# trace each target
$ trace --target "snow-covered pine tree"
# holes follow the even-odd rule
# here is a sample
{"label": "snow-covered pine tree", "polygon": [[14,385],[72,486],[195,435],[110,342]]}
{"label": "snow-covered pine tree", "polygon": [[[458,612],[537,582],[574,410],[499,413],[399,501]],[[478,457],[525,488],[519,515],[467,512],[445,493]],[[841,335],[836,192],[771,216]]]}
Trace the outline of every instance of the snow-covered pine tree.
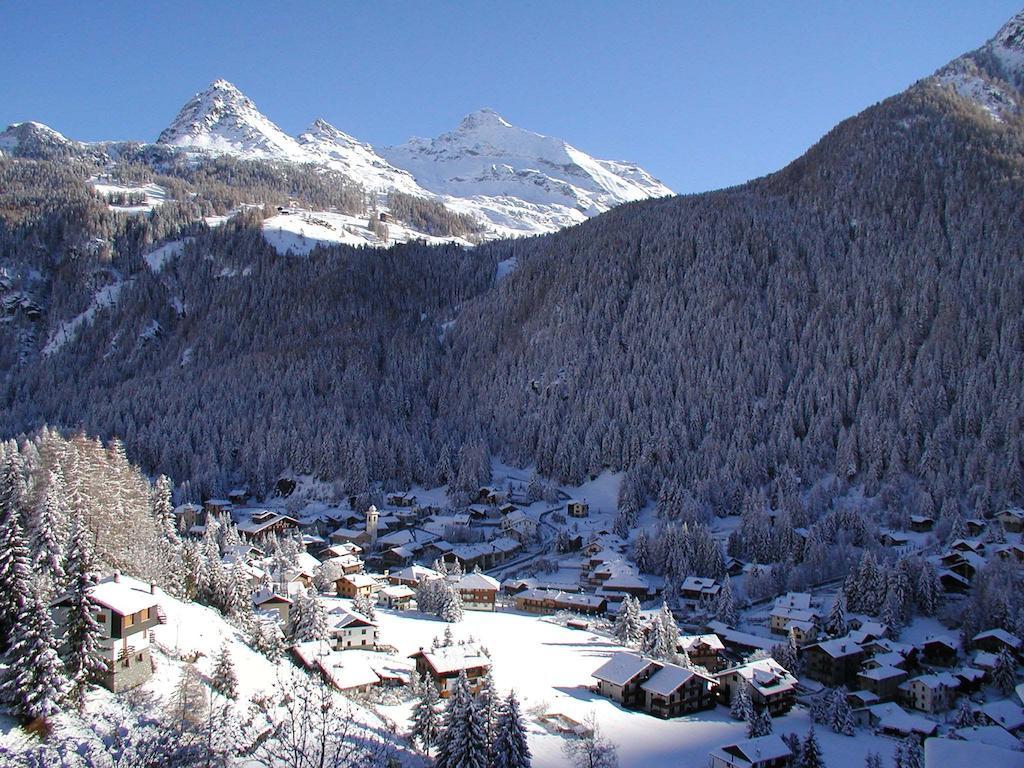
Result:
{"label": "snow-covered pine tree", "polygon": [[16,622],[11,634],[11,644],[5,655],[5,667],[0,685],[0,696],[16,716],[26,721],[41,717],[49,717],[59,712],[68,690],[66,672],[57,650],[56,629],[47,605],[38,589],[33,589]]}
{"label": "snow-covered pine tree", "polygon": [[958,707],[954,717],[954,726],[957,728],[970,728],[976,724],[975,714],[970,701],[966,696],[960,698]]}
{"label": "snow-covered pine tree", "polygon": [[356,597],[353,601],[353,610],[372,621],[376,620],[375,608],[369,596],[361,594]]}
{"label": "snow-covered pine tree", "polygon": [[52,597],[54,592],[65,583],[65,574],[62,559],[67,549],[67,540],[69,528],[66,500],[66,490],[62,474],[58,465],[49,472],[47,483],[41,499],[34,515],[29,516],[26,534],[29,540],[34,570],[46,597]]}
{"label": "snow-covered pine tree", "polygon": [[807,733],[801,746],[799,761],[797,764],[798,768],[825,768],[820,746],[816,737],[813,724],[809,728]]}
{"label": "snow-covered pine tree", "polygon": [[852,709],[848,700],[848,690],[844,687],[840,687],[833,692],[830,699],[828,718],[831,729],[837,733],[848,736],[853,736],[855,725]]}
{"label": "snow-covered pine tree", "polygon": [[506,699],[499,715],[492,750],[492,768],[527,768],[531,767],[532,757],[528,744],[525,724],[519,709],[519,704],[513,690]]}
{"label": "snow-covered pine tree", "polygon": [[299,643],[326,639],[327,634],[326,617],[323,607],[317,597],[308,590],[302,590],[296,596],[289,614],[289,633],[294,643]]}
{"label": "snow-covered pine tree", "polygon": [[1010,695],[1013,691],[1016,685],[1016,662],[1011,652],[1006,647],[1002,647],[997,655],[995,664],[992,670],[992,680],[997,689],[1004,695]]}
{"label": "snow-covered pine tree", "polygon": [[747,739],[769,735],[772,731],[773,725],[772,719],[767,707],[758,710],[754,710],[753,715],[747,722]]}
{"label": "snow-covered pine tree", "polygon": [[457,678],[446,709],[440,742],[440,748],[435,760],[435,768],[487,768],[487,746],[482,721],[470,689],[468,679],[463,670]]}
{"label": "snow-covered pine tree", "polygon": [[501,702],[494,684],[493,677],[489,668],[480,680],[479,690],[477,694],[477,704],[484,727],[485,736],[488,747],[488,755],[490,755],[490,749],[494,742],[496,725],[501,706]]}
{"label": "snow-covered pine tree", "polygon": [[444,582],[444,585],[437,614],[443,621],[454,623],[461,621],[463,617],[463,608],[461,594],[453,583],[448,582]]}
{"label": "snow-covered pine tree", "polygon": [[19,616],[31,598],[32,575],[30,553],[26,537],[22,527],[18,505],[19,468],[16,461],[12,456],[7,459],[0,474],[0,649],[6,648],[11,641],[11,633]]}
{"label": "snow-covered pine tree", "polygon": [[89,599],[88,594],[93,585],[92,574],[92,558],[89,532],[77,514],[71,522],[71,530],[65,570],[70,581],[67,593],[67,609],[61,646],[67,675],[70,683],[69,699],[80,708],[84,705],[84,695],[89,683],[104,671],[105,666],[99,655],[99,642],[103,633],[95,617],[95,607]]}
{"label": "snow-covered pine tree", "polygon": [[633,595],[627,595],[623,601],[614,623],[614,633],[619,642],[625,647],[638,648],[643,639],[643,626],[639,601]]}
{"label": "snow-covered pine tree", "polygon": [[736,720],[748,722],[753,719],[754,710],[746,684],[741,684],[740,688],[737,694],[733,696],[730,705],[730,716]]}
{"label": "snow-covered pine tree", "polygon": [[667,603],[663,603],[661,610],[650,622],[645,640],[644,652],[652,658],[673,663],[678,663],[678,654],[677,650],[679,637],[678,626]]}
{"label": "snow-covered pine tree", "polygon": [[924,768],[924,756],[921,744],[915,736],[909,736],[901,741],[897,746],[894,752],[894,768]]}
{"label": "snow-covered pine tree", "polygon": [[236,699],[238,694],[238,680],[228,643],[224,641],[221,646],[215,659],[211,677],[211,689],[228,699]]}
{"label": "snow-covered pine tree", "polygon": [[833,637],[837,637],[845,635],[848,631],[848,627],[846,619],[846,596],[843,590],[841,589],[837,591],[828,616],[825,629],[827,633]]}
{"label": "snow-covered pine tree", "polygon": [[866,755],[864,768],[883,768],[883,764],[881,756],[879,753],[870,752]]}
{"label": "snow-covered pine tree", "polygon": [[437,743],[442,724],[439,709],[439,696],[436,686],[432,680],[423,680],[420,698],[413,711],[411,736],[428,755],[433,746]]}
{"label": "snow-covered pine tree", "polygon": [[739,615],[736,606],[730,578],[726,575],[714,605],[714,618],[730,626],[734,626],[738,623]]}

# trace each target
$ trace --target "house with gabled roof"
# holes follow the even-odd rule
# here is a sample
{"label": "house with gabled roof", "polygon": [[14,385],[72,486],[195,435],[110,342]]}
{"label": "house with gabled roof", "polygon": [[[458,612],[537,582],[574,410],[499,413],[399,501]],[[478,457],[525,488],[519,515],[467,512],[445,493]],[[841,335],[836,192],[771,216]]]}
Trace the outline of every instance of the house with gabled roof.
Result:
{"label": "house with gabled roof", "polygon": [[379,586],[376,580],[372,576],[362,573],[345,574],[338,578],[335,582],[336,593],[340,596],[354,599],[357,597],[371,597],[374,592]]}
{"label": "house with gabled roof", "polygon": [[289,616],[290,608],[293,602],[291,598],[273,590],[265,589],[254,594],[252,599],[255,609],[262,612],[272,613],[276,615],[278,621],[282,624],[287,624]]}
{"label": "house with gabled roof", "polygon": [[1019,533],[1024,532],[1024,509],[1016,507],[1005,510],[997,514],[995,518],[1003,527],[1007,533]]}
{"label": "house with gabled roof", "polygon": [[649,714],[665,719],[714,708],[717,702],[715,692],[717,681],[713,678],[690,668],[664,662],[650,677],[639,685],[644,695],[643,709]]}
{"label": "house with gabled roof", "polygon": [[856,680],[862,662],[866,655],[861,645],[848,636],[845,636],[805,646],[803,653],[807,677],[834,687],[844,686],[851,687]]}
{"label": "house with gabled roof", "polygon": [[715,680],[719,683],[718,694],[723,703],[728,704],[742,689],[746,690],[753,704],[759,708],[766,708],[774,716],[788,712],[794,705],[797,682],[797,678],[771,657],[750,661],[724,669],[714,674]]}
{"label": "house with gabled roof", "polygon": [[456,585],[462,599],[462,604],[465,609],[478,610],[494,611],[495,607],[497,594],[500,589],[500,583],[494,578],[482,573],[468,573],[459,578]]}
{"label": "house with gabled roof", "polygon": [[491,667],[491,660],[479,645],[474,643],[460,643],[427,650],[422,648],[409,657],[414,660],[417,674],[433,680],[442,698],[448,698],[457,679],[461,673],[465,672],[471,690],[474,694],[479,693],[482,678]]}
{"label": "house with gabled roof", "polygon": [[332,647],[336,650],[375,648],[378,643],[379,637],[379,629],[376,622],[366,617],[356,613],[342,606],[338,606],[328,611],[328,637]]}
{"label": "house with gabled roof", "polygon": [[988,652],[997,654],[1004,648],[1015,655],[1021,654],[1024,644],[1019,637],[1001,628],[994,628],[979,633],[972,638],[972,643],[974,647]]}
{"label": "house with gabled roof", "polygon": [[[97,642],[96,655],[103,664],[103,670],[97,679],[103,686],[117,693],[133,688],[152,676],[153,666],[150,656],[150,629],[166,621],[157,599],[155,586],[115,573],[111,577],[90,587],[87,594],[88,601],[96,607],[95,618],[102,632]],[[72,596],[65,593],[51,603],[55,622],[59,628],[67,619],[67,612]]]}
{"label": "house with gabled roof", "polygon": [[793,764],[794,754],[779,735],[771,734],[766,736],[758,737],[723,746],[710,752],[710,768],[786,768]]}
{"label": "house with gabled roof", "polygon": [[615,701],[626,707],[638,708],[645,702],[645,694],[641,687],[660,667],[656,662],[637,653],[624,651],[615,653],[591,675],[597,680],[597,693]]}
{"label": "house with gabled roof", "polygon": [[906,681],[900,685],[900,693],[904,704],[914,709],[932,714],[946,711],[951,707],[960,684],[959,678],[948,672],[922,675]]}
{"label": "house with gabled roof", "polygon": [[692,664],[702,667],[712,672],[720,670],[724,664],[724,643],[716,633],[707,633],[696,635],[680,635],[677,645],[677,650],[685,651]]}

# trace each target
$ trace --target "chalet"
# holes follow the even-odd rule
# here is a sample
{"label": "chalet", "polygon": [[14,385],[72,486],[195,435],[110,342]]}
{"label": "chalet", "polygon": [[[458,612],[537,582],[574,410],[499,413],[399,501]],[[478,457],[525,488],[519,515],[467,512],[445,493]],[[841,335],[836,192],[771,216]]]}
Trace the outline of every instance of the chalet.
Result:
{"label": "chalet", "polygon": [[853,716],[858,725],[875,729],[879,733],[891,736],[904,737],[914,736],[918,738],[923,738],[933,735],[938,729],[937,724],[921,716],[906,712],[902,707],[895,703],[890,702],[870,706],[864,709],[855,711]]}
{"label": "chalet", "polygon": [[984,631],[974,636],[972,643],[975,648],[992,653],[997,654],[1005,648],[1015,655],[1020,655],[1024,644],[1017,636],[1002,629],[998,628]]}
{"label": "chalet", "polygon": [[548,614],[564,610],[584,614],[600,614],[605,612],[607,605],[607,600],[599,596],[586,594],[568,593],[560,590],[542,589],[527,589],[515,594],[514,601],[517,610],[531,613]]}
{"label": "chalet", "polygon": [[980,721],[1002,728],[1011,733],[1017,734],[1024,730],[1024,711],[1019,705],[1008,699],[984,703],[978,708],[976,713]]}
{"label": "chalet", "polygon": [[521,510],[517,510],[503,517],[501,524],[501,529],[504,535],[514,538],[524,543],[532,541],[536,538],[538,525],[537,521],[529,517]]}
{"label": "chalet", "polygon": [[719,685],[718,694],[723,703],[729,703],[741,689],[745,689],[754,705],[759,708],[766,708],[774,716],[786,713],[793,707],[797,679],[773,659],[766,658],[747,662],[720,671],[714,675]]}
{"label": "chalet", "polygon": [[875,694],[879,702],[894,700],[900,695],[900,685],[908,679],[908,673],[903,669],[887,665],[880,665],[858,672],[857,679],[862,689]]}
{"label": "chalet", "polygon": [[1018,542],[998,545],[994,547],[994,554],[1002,560],[1012,562],[1019,564],[1024,564],[1024,544]]}
{"label": "chalet", "polygon": [[929,665],[948,667],[954,666],[958,659],[958,650],[956,642],[947,635],[927,636],[921,645],[922,658]]}
{"label": "chalet", "polygon": [[628,652],[617,652],[591,675],[597,680],[597,693],[613,700],[627,708],[641,708],[646,700],[646,694],[641,687],[659,668],[659,664],[636,653]]}
{"label": "chalet", "polygon": [[1024,509],[1018,508],[1010,508],[997,514],[995,518],[1003,527],[1007,533],[1020,533],[1024,532]]}
{"label": "chalet", "polygon": [[366,660],[354,655],[325,653],[321,643],[314,641],[293,646],[292,652],[302,665],[311,671],[319,674],[326,682],[339,691],[347,693],[364,693],[381,684],[381,679]]}
{"label": "chalet", "polygon": [[982,556],[971,552],[961,552],[953,561],[947,564],[949,570],[969,581],[973,581],[978,572],[987,566],[987,560]]}
{"label": "chalet", "polygon": [[984,543],[976,539],[957,539],[950,544],[950,550],[957,552],[969,552],[980,555],[984,553],[985,547]]}
{"label": "chalet", "polygon": [[333,648],[337,650],[376,648],[379,637],[379,629],[375,622],[366,617],[339,606],[331,610],[328,614],[328,637]]}
{"label": "chalet", "polygon": [[[884,623],[873,621],[862,621],[857,623],[856,627],[851,629],[848,636],[855,642],[862,645],[870,643],[874,643],[885,638],[888,633],[888,626]],[[855,622],[851,622],[852,628]]]}
{"label": "chalet", "polygon": [[[116,693],[133,688],[151,677],[154,668],[150,656],[150,629],[165,621],[155,594],[155,587],[115,573],[111,578],[94,585],[88,590],[88,601],[98,608],[94,616],[102,632],[97,643],[96,654],[103,663],[103,670],[97,678],[103,686]],[[52,603],[56,625],[61,625],[66,619],[71,596],[65,594]]]}
{"label": "chalet", "polygon": [[914,532],[923,533],[929,532],[933,530],[935,523],[934,518],[924,515],[912,515],[910,519],[910,530]]}
{"label": "chalet", "polygon": [[694,576],[687,576],[680,585],[679,595],[681,599],[696,604],[704,604],[716,598],[722,588],[714,579]]}
{"label": "chalet", "polygon": [[482,573],[470,573],[463,576],[457,581],[456,586],[460,594],[464,608],[472,610],[480,610],[495,611],[496,597],[501,584],[495,579]]}
{"label": "chalet", "polygon": [[716,704],[715,690],[717,683],[714,679],[689,668],[666,663],[639,686],[644,694],[643,710],[649,714],[665,719],[714,708]]}
{"label": "chalet", "polygon": [[418,548],[414,549],[409,546],[402,545],[393,547],[383,550],[380,554],[381,560],[385,566],[392,567],[400,567],[412,565],[416,557]]}
{"label": "chalet", "polygon": [[883,545],[888,547],[899,548],[906,547],[910,542],[910,537],[903,533],[891,531],[886,531],[880,535],[880,540]]}
{"label": "chalet", "polygon": [[237,488],[232,490],[228,494],[228,499],[232,504],[237,505],[244,504],[249,495],[248,489],[244,488]]}
{"label": "chalet", "polygon": [[789,633],[790,628],[793,623],[815,626],[818,619],[818,614],[814,609],[794,607],[784,604],[776,604],[769,613],[769,627],[772,633],[784,635]]}
{"label": "chalet", "polygon": [[341,545],[347,543],[355,544],[363,548],[370,546],[372,537],[369,531],[362,529],[357,529],[341,527],[336,529],[329,534],[330,541],[335,545]]}
{"label": "chalet", "polygon": [[959,680],[949,672],[924,675],[908,680],[899,686],[903,703],[912,708],[930,714],[936,714],[948,710],[954,701],[959,684]]}
{"label": "chalet", "polygon": [[399,584],[384,587],[378,594],[378,603],[384,607],[400,611],[409,609],[415,596],[415,591],[409,586]]}
{"label": "chalet", "polygon": [[640,600],[646,600],[655,593],[646,579],[639,575],[632,573],[620,573],[606,579],[597,590],[596,594],[608,600],[609,603],[620,603],[627,595],[631,595]]}
{"label": "chalet", "polygon": [[724,746],[710,753],[710,768],[786,768],[794,764],[794,755],[782,738],[774,734],[770,734]]}
{"label": "chalet", "polygon": [[504,503],[508,498],[508,492],[489,487],[481,487],[478,491],[474,501],[476,503],[495,506]]}
{"label": "chalet", "polygon": [[865,655],[863,648],[849,637],[842,637],[808,645],[803,652],[807,677],[834,687],[844,686],[852,687]]}
{"label": "chalet", "polygon": [[362,596],[369,597],[373,594],[378,585],[375,579],[367,574],[357,573],[340,576],[335,582],[336,594],[343,597],[354,598]]}
{"label": "chalet", "polygon": [[395,507],[408,508],[416,506],[417,502],[417,498],[415,495],[404,493],[394,493],[387,496],[387,504]]}
{"label": "chalet", "polygon": [[362,554],[363,548],[352,542],[345,542],[338,544],[333,544],[319,551],[317,555],[320,560],[327,560],[331,558],[349,555],[358,557]]}
{"label": "chalet", "polygon": [[970,518],[963,521],[967,532],[971,537],[978,537],[984,532],[987,527],[987,522],[980,518]]}
{"label": "chalet", "polygon": [[185,503],[174,508],[173,512],[175,516],[177,529],[180,534],[196,534],[200,533],[205,529],[207,517],[205,508],[195,503]]}
{"label": "chalet", "polygon": [[964,593],[969,589],[970,585],[969,580],[950,570],[943,570],[939,572],[940,582],[943,588],[944,592],[957,594]]}
{"label": "chalet", "polygon": [[589,505],[586,501],[572,500],[567,503],[567,512],[570,517],[577,518],[586,518],[589,514]]}
{"label": "chalet", "polygon": [[744,571],[745,567],[745,563],[741,560],[735,557],[727,557],[725,563],[726,573],[731,577],[735,577],[741,575]]}
{"label": "chalet", "polygon": [[685,651],[692,664],[702,667],[712,672],[720,670],[724,664],[724,644],[717,634],[709,633],[697,635],[683,635],[679,637],[677,649],[681,651]]}
{"label": "chalet", "polygon": [[276,614],[278,619],[281,624],[287,624],[292,601],[289,597],[280,594],[271,590],[263,590],[253,595],[253,603],[256,610],[263,612],[271,612]]}
{"label": "chalet", "polygon": [[998,655],[986,651],[978,650],[975,653],[970,663],[972,667],[982,670],[985,674],[986,678],[990,677],[998,662]]}
{"label": "chalet", "polygon": [[985,681],[986,675],[985,671],[974,667],[961,667],[953,671],[953,673],[959,681],[959,690],[963,693],[968,694],[978,692],[982,687]]}
{"label": "chalet", "polygon": [[757,651],[764,651],[770,653],[776,643],[771,639],[734,629],[719,621],[709,621],[706,628],[718,635],[728,651],[738,655],[747,655]]}
{"label": "chalet", "polygon": [[228,514],[233,505],[228,499],[208,499],[203,502],[204,511],[208,514],[218,518]]}
{"label": "chalet", "polygon": [[433,680],[442,698],[449,698],[453,686],[460,673],[465,672],[473,694],[480,693],[481,679],[491,667],[491,661],[478,645],[470,643],[445,646],[428,650],[421,649],[409,657],[414,660],[417,674]]}
{"label": "chalet", "polygon": [[444,578],[444,576],[435,570],[424,566],[414,565],[388,573],[387,578],[390,584],[401,584],[414,588],[418,586],[421,581],[430,581]]}
{"label": "chalet", "polygon": [[333,557],[323,561],[323,567],[330,569],[331,573],[346,575],[361,573],[364,571],[365,565],[362,559],[356,555],[347,554],[342,556]]}

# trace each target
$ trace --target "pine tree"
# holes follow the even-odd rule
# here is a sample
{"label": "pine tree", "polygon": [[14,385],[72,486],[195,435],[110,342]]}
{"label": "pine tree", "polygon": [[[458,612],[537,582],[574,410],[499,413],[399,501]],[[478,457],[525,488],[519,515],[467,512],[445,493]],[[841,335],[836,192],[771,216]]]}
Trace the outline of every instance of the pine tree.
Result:
{"label": "pine tree", "polygon": [[420,699],[413,712],[412,738],[419,743],[422,749],[429,754],[430,750],[437,742],[441,727],[441,716],[438,710],[440,698],[436,687],[432,680],[426,680],[423,685]]}
{"label": "pine tree", "polygon": [[864,768],[883,768],[883,762],[880,754],[876,753],[867,753],[865,760],[865,764]]}
{"label": "pine tree", "polygon": [[463,616],[463,608],[461,594],[453,583],[444,583],[437,615],[444,621],[452,623],[456,623],[462,620]]}
{"label": "pine tree", "polygon": [[900,742],[894,752],[894,764],[895,768],[924,768],[924,757],[922,748],[920,743],[915,736],[909,736]]}
{"label": "pine tree", "polygon": [[67,609],[62,646],[67,674],[71,685],[69,697],[80,709],[84,704],[84,695],[89,682],[104,672],[105,666],[99,655],[99,642],[104,632],[95,617],[95,607],[89,599],[89,593],[93,585],[91,574],[92,558],[88,531],[77,515],[72,522],[66,569],[70,582],[67,597]]}
{"label": "pine tree", "polygon": [[31,573],[30,553],[17,506],[19,469],[11,456],[4,466],[0,479],[0,648],[6,648],[11,641],[11,633],[17,618],[31,599]]}
{"label": "pine tree", "polygon": [[736,606],[731,584],[730,577],[726,576],[715,602],[714,611],[714,618],[729,626],[735,626],[739,620],[739,615]]}
{"label": "pine tree", "polygon": [[238,680],[228,643],[224,641],[221,646],[216,657],[211,676],[211,689],[228,699],[236,699],[238,695]]}
{"label": "pine tree", "polygon": [[5,658],[6,666],[0,686],[0,694],[13,713],[27,721],[40,717],[49,717],[59,712],[68,690],[68,683],[64,667],[56,648],[56,629],[46,604],[38,590],[34,590],[18,617],[12,633],[12,641]]}
{"label": "pine tree", "polygon": [[741,683],[739,691],[734,695],[730,704],[730,716],[736,720],[748,722],[753,719],[753,706],[745,683]]}
{"label": "pine tree", "polygon": [[353,610],[372,621],[376,619],[375,609],[371,600],[367,595],[362,594],[353,599]]}
{"label": "pine tree", "polygon": [[802,745],[798,766],[798,768],[824,768],[824,764],[820,747],[815,734],[813,725],[811,725],[808,730]]}
{"label": "pine tree", "polygon": [[755,710],[752,717],[747,722],[747,739],[769,735],[773,729],[773,724],[772,719],[767,707],[757,710]]}
{"label": "pine tree", "polygon": [[997,655],[996,661],[992,671],[992,677],[993,683],[1000,692],[1004,695],[1008,695],[1013,692],[1016,684],[1016,663],[1011,652],[1006,647],[1002,647]]}
{"label": "pine tree", "polygon": [[679,659],[677,650],[679,638],[678,626],[672,613],[667,603],[663,603],[662,608],[649,624],[644,647],[644,652],[652,658],[673,663],[677,663]]}
{"label": "pine tree", "polygon": [[614,623],[614,635],[623,646],[634,648],[639,647],[643,637],[643,628],[639,601],[633,595],[627,595],[623,601]]}
{"label": "pine tree", "polygon": [[855,724],[852,709],[847,698],[848,692],[845,687],[841,687],[832,693],[829,709],[829,726],[837,733],[848,736],[854,735]]}
{"label": "pine tree", "polygon": [[957,728],[970,728],[976,724],[975,715],[969,699],[965,696],[960,699],[958,708],[954,718],[954,726]]}
{"label": "pine tree", "polygon": [[43,579],[45,597],[50,597],[55,590],[64,584],[66,576],[62,559],[67,549],[68,521],[66,506],[66,492],[63,477],[58,467],[50,471],[47,484],[40,503],[35,515],[29,518],[29,529],[27,533],[31,549],[33,566],[36,574]]}
{"label": "pine tree", "polygon": [[289,633],[295,643],[299,643],[323,640],[327,638],[327,621],[323,607],[317,597],[308,590],[303,590],[298,593],[292,605],[289,615]]}
{"label": "pine tree", "polygon": [[494,683],[491,671],[489,667],[480,680],[480,684],[477,699],[478,706],[484,726],[485,736],[489,751],[494,742],[496,725],[501,705]]}
{"label": "pine tree", "polygon": [[527,768],[531,766],[532,758],[528,744],[525,724],[519,709],[519,704],[514,692],[510,692],[499,715],[492,752],[493,757],[492,768]]}
{"label": "pine tree", "polygon": [[826,630],[828,634],[834,637],[838,637],[847,634],[848,628],[846,617],[846,597],[843,590],[838,590],[832,605],[826,624]]}
{"label": "pine tree", "polygon": [[462,672],[457,679],[446,709],[440,749],[435,760],[435,768],[486,768],[488,748],[483,721],[470,690],[467,676]]}

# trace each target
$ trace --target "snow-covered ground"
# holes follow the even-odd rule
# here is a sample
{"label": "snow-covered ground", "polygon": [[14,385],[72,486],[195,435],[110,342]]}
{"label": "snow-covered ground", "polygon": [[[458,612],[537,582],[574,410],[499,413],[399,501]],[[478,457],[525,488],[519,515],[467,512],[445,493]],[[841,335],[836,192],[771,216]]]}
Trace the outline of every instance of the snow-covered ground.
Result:
{"label": "snow-covered ground", "polygon": [[144,203],[137,205],[124,205],[110,204],[111,210],[126,213],[149,213],[154,207],[164,204],[167,199],[167,193],[165,189],[155,184],[148,184],[135,186],[129,185],[122,185],[109,180],[101,180],[93,178],[88,182],[96,192],[108,198],[118,195],[140,195],[144,197]]}
{"label": "snow-covered ground", "polygon": [[[565,768],[570,765],[560,750],[565,738],[545,731],[534,719],[538,712],[563,714],[581,722],[592,712],[606,736],[618,745],[620,762],[624,768],[706,766],[710,750],[745,738],[745,725],[730,719],[726,707],[671,720],[661,720],[640,712],[628,711],[589,690],[592,672],[621,647],[609,638],[586,631],[569,629],[543,617],[505,610],[494,613],[466,611],[463,621],[452,626],[456,639],[474,638],[490,651],[496,684],[502,693],[514,688],[522,700],[524,712],[529,713],[530,744],[536,768]],[[382,642],[396,646],[403,655],[428,646],[449,625],[417,612],[378,611]],[[859,729],[855,739],[816,729],[829,768],[861,768],[868,751],[880,752],[887,764],[896,742]],[[792,731],[804,736],[810,723],[806,712],[800,708],[775,721],[774,732],[780,735]],[[406,706],[382,708],[400,722],[405,722],[410,708]]]}
{"label": "snow-covered ground", "polygon": [[123,282],[119,281],[104,287],[97,291],[89,305],[84,311],[75,317],[61,323],[57,327],[51,334],[43,350],[43,356],[49,356],[57,352],[67,343],[74,340],[81,329],[91,323],[97,312],[114,305],[117,301],[120,292],[124,286]]}
{"label": "snow-covered ground", "polygon": [[263,223],[264,237],[281,254],[305,255],[319,245],[345,244],[355,246],[385,247],[398,243],[419,240],[432,244],[452,242],[467,246],[472,244],[462,238],[450,237],[445,238],[428,235],[393,221],[387,221],[387,240],[382,238],[369,229],[367,217],[331,212],[293,211],[280,214],[267,219]]}

